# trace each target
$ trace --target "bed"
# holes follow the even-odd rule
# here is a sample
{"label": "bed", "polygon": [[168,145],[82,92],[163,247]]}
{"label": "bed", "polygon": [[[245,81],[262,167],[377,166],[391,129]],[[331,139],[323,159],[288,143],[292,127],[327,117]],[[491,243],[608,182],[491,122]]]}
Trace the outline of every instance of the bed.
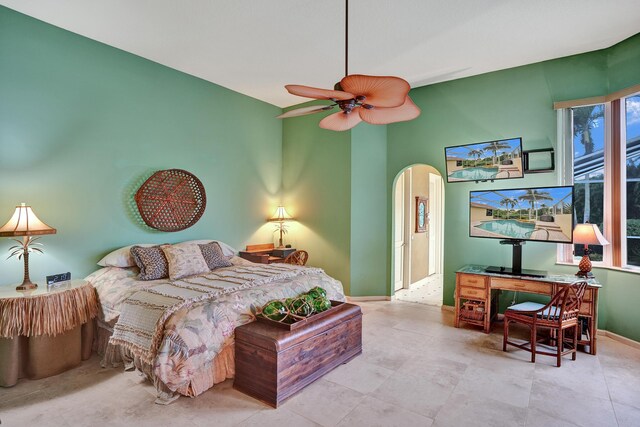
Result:
{"label": "bed", "polygon": [[[170,403],[181,395],[195,397],[217,384],[234,376],[234,328],[255,320],[255,310],[270,300],[294,297],[316,286],[324,287],[330,300],[345,301],[342,284],[326,274],[321,269],[283,264],[255,264],[235,256],[231,258],[232,266],[178,280],[163,279],[148,281],[137,280],[138,268],[105,267],[93,273],[86,278],[97,290],[101,308],[95,349],[103,358],[103,366],[124,364],[125,369],[139,369],[154,383],[157,393],[156,403],[164,404]],[[166,304],[164,309],[159,308],[168,298],[172,301]],[[198,297],[184,295],[195,292]],[[151,324],[156,326],[152,333]]]}

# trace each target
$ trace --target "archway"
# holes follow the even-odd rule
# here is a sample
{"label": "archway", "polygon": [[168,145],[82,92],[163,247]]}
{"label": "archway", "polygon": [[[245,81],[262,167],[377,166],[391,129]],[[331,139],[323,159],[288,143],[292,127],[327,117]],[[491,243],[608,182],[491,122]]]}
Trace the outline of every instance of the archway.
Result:
{"label": "archway", "polygon": [[[438,306],[442,305],[443,249],[444,227],[444,181],[439,171],[430,165],[422,164],[415,164],[402,169],[394,179],[392,195],[391,272],[391,293],[394,299]],[[424,205],[424,214],[419,207],[419,201]]]}

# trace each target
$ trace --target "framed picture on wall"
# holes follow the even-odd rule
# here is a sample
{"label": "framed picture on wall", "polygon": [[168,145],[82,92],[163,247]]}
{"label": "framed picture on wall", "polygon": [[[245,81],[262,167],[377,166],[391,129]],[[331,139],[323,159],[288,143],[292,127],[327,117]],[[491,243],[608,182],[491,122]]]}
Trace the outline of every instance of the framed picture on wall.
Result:
{"label": "framed picture on wall", "polygon": [[415,228],[415,232],[418,233],[426,232],[428,219],[427,215],[428,209],[428,199],[424,197],[416,196],[416,212],[415,219],[416,223]]}

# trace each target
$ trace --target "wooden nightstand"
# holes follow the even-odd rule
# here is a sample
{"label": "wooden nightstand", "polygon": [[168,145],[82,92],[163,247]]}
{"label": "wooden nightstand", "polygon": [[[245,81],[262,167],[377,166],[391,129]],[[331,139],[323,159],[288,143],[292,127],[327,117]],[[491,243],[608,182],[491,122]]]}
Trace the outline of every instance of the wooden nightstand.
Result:
{"label": "wooden nightstand", "polygon": [[[275,256],[273,254],[275,247],[273,243],[268,244],[247,245],[246,250],[239,252],[239,256],[252,262],[257,263],[267,264],[276,263],[280,263],[284,262],[285,257]],[[296,249],[291,249],[292,253]]]}
{"label": "wooden nightstand", "polygon": [[94,320],[99,310],[95,288],[82,279],[61,283],[58,287],[52,288],[42,285],[31,291],[16,291],[15,286],[0,286],[0,310],[3,314],[0,320],[0,387],[10,387],[16,384],[19,378],[38,379],[58,374],[76,366],[90,357],[94,331]]}

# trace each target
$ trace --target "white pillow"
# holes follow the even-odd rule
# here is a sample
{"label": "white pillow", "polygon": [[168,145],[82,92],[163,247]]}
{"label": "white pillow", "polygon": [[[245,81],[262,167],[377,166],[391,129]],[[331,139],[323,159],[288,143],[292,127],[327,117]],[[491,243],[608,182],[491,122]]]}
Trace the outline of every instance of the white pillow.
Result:
{"label": "white pillow", "polygon": [[178,244],[207,244],[213,242],[217,242],[220,246],[224,255],[228,257],[236,255],[239,252],[229,245],[223,242],[215,240],[193,240],[189,241],[185,241]]}
{"label": "white pillow", "polygon": [[132,267],[136,265],[134,260],[130,253],[131,246],[135,246],[148,247],[155,246],[158,244],[138,244],[136,245],[131,245],[120,248],[115,250],[108,254],[100,260],[97,264],[103,267],[116,267],[125,268]]}

